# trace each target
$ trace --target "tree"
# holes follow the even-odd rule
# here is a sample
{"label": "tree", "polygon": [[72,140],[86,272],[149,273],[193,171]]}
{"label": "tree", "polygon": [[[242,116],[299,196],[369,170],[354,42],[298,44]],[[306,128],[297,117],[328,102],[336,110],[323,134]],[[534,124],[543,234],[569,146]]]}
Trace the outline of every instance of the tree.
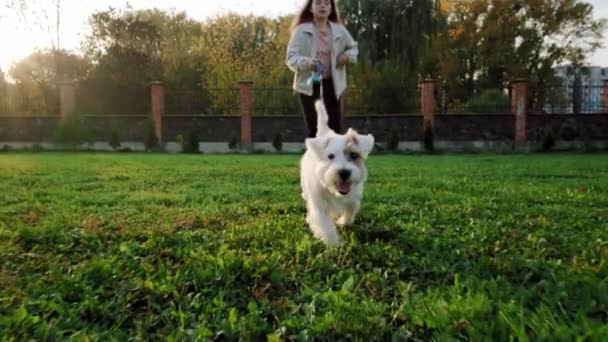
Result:
{"label": "tree", "polygon": [[108,111],[129,113],[145,111],[146,105],[145,101],[132,102],[132,98],[144,99],[148,97],[136,95],[146,91],[147,84],[151,81],[164,81],[167,91],[167,109],[170,113],[183,110],[192,111],[204,105],[205,101],[201,81],[202,58],[193,52],[193,45],[199,38],[201,33],[200,24],[190,18],[183,12],[164,12],[156,9],[136,11],[129,8],[122,10],[110,9],[94,13],[89,20],[92,30],[83,45],[85,51],[97,64],[89,80],[90,94],[102,92],[114,99],[112,103],[94,103],[96,97],[92,96],[90,101],[86,101],[93,111]]}
{"label": "tree", "polygon": [[201,36],[201,24],[187,16],[185,12],[165,12],[157,10],[148,10],[140,12],[159,28],[161,39],[161,56],[162,78],[167,90],[166,106],[169,113],[194,113],[199,112],[208,105],[207,95],[202,83],[204,59],[194,48]]}
{"label": "tree", "polygon": [[8,13],[14,15],[19,18],[21,25],[29,30],[38,30],[47,34],[49,39],[51,50],[61,50],[61,44],[60,33],[62,10],[62,4],[61,0],[53,0],[36,2],[29,0],[5,0],[2,7],[6,9]]}
{"label": "tree", "polygon": [[130,9],[120,10],[111,8],[97,12],[90,16],[89,23],[91,30],[82,45],[85,52],[93,61],[95,66],[87,80],[80,87],[77,107],[82,111],[89,113],[136,114],[147,114],[148,108],[146,103],[148,99],[147,84],[153,80],[159,80],[161,75],[160,56],[160,31],[147,18]]}
{"label": "tree", "polygon": [[202,35],[196,49],[203,57],[209,67],[206,71],[207,84],[212,87],[234,87],[240,80],[247,79],[251,80],[258,84],[269,84],[276,80],[273,76],[278,76],[288,73],[284,63],[284,55],[289,37],[288,26],[288,20],[282,19],[271,19],[263,17],[245,16],[234,14],[228,14],[203,23],[202,28]]}
{"label": "tree", "polygon": [[48,84],[54,84],[57,79],[64,81],[79,81],[85,79],[91,67],[90,61],[86,58],[64,50],[48,50],[37,50],[13,66],[9,73],[12,79],[17,83]]}
{"label": "tree", "polygon": [[467,100],[481,89],[494,88],[505,88],[510,80],[521,77],[530,79],[533,103],[541,105],[551,88],[557,86],[553,68],[557,64],[567,62],[582,65],[585,56],[599,47],[605,21],[592,19],[592,5],[578,0],[522,0],[512,1],[490,0],[443,0],[440,7],[447,29],[441,32],[430,49],[434,51],[426,60],[426,72],[447,81],[451,89],[456,90],[452,97],[463,101]]}
{"label": "tree", "polygon": [[15,84],[8,96],[11,109],[17,113],[26,114],[58,114],[58,80],[83,80],[90,69],[90,63],[86,58],[61,50],[38,50],[14,65],[9,73]]}
{"label": "tree", "polygon": [[97,64],[93,77],[105,78],[116,81],[138,81],[147,82],[160,78],[161,37],[159,28],[146,17],[139,12],[127,10],[121,11],[111,8],[107,10],[94,13],[89,20],[91,32],[85,39],[83,46],[85,53]]}
{"label": "tree", "polygon": [[393,60],[407,67],[411,71],[418,70],[420,58],[424,53],[428,43],[436,29],[436,11],[437,2],[433,0],[410,1],[394,0],[375,1],[371,0],[340,0],[339,4],[342,16],[349,30],[360,44],[360,49],[363,54],[362,58],[368,58],[373,62],[385,60]]}
{"label": "tree", "polygon": [[[251,16],[242,16],[234,14],[228,14],[203,23],[201,37],[196,47],[196,54],[201,55],[205,63],[204,76],[205,86],[210,90],[210,97],[213,101],[212,105],[222,111],[226,112],[237,108],[236,97],[234,93],[226,93],[227,89],[236,87],[240,80],[251,80],[259,90],[269,90],[274,87],[290,84],[291,73],[285,65],[285,53],[290,35],[289,30],[291,19],[287,17],[275,19]],[[255,97],[254,108],[261,104],[268,108],[275,108],[282,111],[295,111],[293,97],[288,94],[278,96],[269,92]]]}
{"label": "tree", "polygon": [[449,92],[450,103],[453,99],[459,102],[464,102],[474,94],[475,88],[475,81],[480,69],[480,43],[483,39],[480,25],[486,17],[488,0],[478,0],[466,1],[456,0],[454,1],[442,1],[439,8],[441,17],[442,28],[437,37],[431,44],[430,52],[426,57],[423,70],[423,74],[428,77],[438,78],[442,83],[444,90]]}
{"label": "tree", "polygon": [[[57,77],[50,81],[56,85],[62,81],[59,77],[63,74],[70,71],[58,69],[66,65],[61,65],[62,61],[58,59],[66,52],[61,50],[61,36],[62,0],[57,0],[41,1],[37,2],[29,0],[5,0],[4,5],[5,9],[8,9],[9,14],[16,16],[21,26],[31,31],[43,32],[49,40],[49,48],[51,52],[47,57],[50,57],[50,66],[52,69],[51,74]],[[46,111],[53,111],[55,108],[45,108]]]}
{"label": "tree", "polygon": [[583,1],[573,0],[527,0],[521,2],[521,8],[518,12],[521,22],[519,27],[521,42],[515,49],[515,54],[520,58],[514,59],[517,63],[512,70],[512,77],[525,77],[531,80],[532,98],[532,105],[537,108],[543,105],[550,93],[549,88],[556,86],[557,81],[554,74],[553,67],[558,64],[568,62],[578,67],[584,64],[585,57],[600,47],[602,39],[602,33],[606,25],[606,20],[593,20],[593,6]]}
{"label": "tree", "polygon": [[7,90],[7,86],[5,78],[5,74],[0,67],[0,114],[6,114],[8,111],[8,104],[7,97],[8,95]]}
{"label": "tree", "polygon": [[440,23],[437,16],[438,2],[434,0],[406,1],[397,0],[339,0],[342,17],[348,29],[359,44],[359,64],[349,67],[349,84],[353,86],[347,97],[349,112],[361,109],[366,112],[370,110],[387,113],[401,113],[415,111],[413,99],[418,98],[417,87],[420,77],[422,57],[427,53],[428,46],[433,39]]}

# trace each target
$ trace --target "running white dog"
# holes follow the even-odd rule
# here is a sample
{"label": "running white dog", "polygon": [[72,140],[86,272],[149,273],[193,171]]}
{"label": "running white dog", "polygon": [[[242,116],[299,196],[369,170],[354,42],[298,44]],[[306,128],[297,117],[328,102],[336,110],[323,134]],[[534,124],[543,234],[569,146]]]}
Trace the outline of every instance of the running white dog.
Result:
{"label": "running white dog", "polygon": [[306,151],[301,160],[301,178],[302,196],[306,203],[307,209],[306,220],[314,236],[320,239],[330,246],[336,246],[340,243],[335,224],[342,225],[349,225],[353,223],[362,201],[364,184],[367,178],[367,172],[364,161],[372,150],[374,145],[374,137],[370,134],[362,135],[350,128],[345,135],[338,134],[328,127],[328,115],[322,100],[318,100],[315,104],[317,112],[317,132],[316,137],[306,139]]}

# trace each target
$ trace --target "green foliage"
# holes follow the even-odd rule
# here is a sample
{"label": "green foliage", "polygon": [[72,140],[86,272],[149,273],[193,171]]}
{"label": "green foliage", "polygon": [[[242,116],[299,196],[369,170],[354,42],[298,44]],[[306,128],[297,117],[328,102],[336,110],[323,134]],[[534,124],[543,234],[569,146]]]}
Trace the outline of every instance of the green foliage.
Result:
{"label": "green foliage", "polygon": [[391,132],[389,139],[387,143],[387,149],[390,151],[396,151],[398,148],[399,143],[400,139],[399,132],[397,129],[392,129]]}
{"label": "green foliage", "polygon": [[[149,81],[162,81],[166,87],[166,112],[172,114],[235,114],[238,110],[237,83],[244,79],[252,80],[258,89],[253,99],[254,112],[265,114],[293,114],[300,110],[289,89],[293,75],[284,64],[284,55],[290,35],[291,16],[275,18],[259,16],[228,14],[198,22],[183,12],[167,12],[159,10],[135,10],[128,7],[124,9],[111,8],[96,12],[89,18],[90,32],[83,42],[84,58],[62,50],[45,50],[36,52],[14,65],[9,74],[16,84],[7,85],[6,92],[8,111],[17,114],[54,114],[58,112],[58,84],[63,81],[81,81],[77,96],[77,111],[93,114],[142,114],[149,111]],[[359,44],[359,64],[349,67],[348,113],[415,113],[419,109],[417,85],[421,78],[432,77],[445,81],[451,88],[446,104],[458,104],[457,111],[483,89],[505,89],[511,79],[523,77],[531,80],[530,94],[532,109],[539,110],[552,101],[556,82],[553,66],[564,63],[584,64],[584,57],[600,46],[605,21],[593,19],[592,5],[578,0],[464,1],[403,1],[343,0],[338,2],[346,25]]]}
{"label": "green foliage", "polygon": [[238,86],[238,82],[244,80],[253,81],[255,94],[253,101],[254,112],[262,114],[290,114],[298,110],[297,102],[289,88],[293,78],[292,72],[285,66],[284,55],[290,35],[288,18],[271,18],[255,16],[242,16],[234,14],[227,14],[202,23],[202,34],[195,48],[195,54],[200,55],[205,64],[201,78],[203,87],[207,89],[211,106],[217,114],[234,114],[238,109],[237,96],[230,90]]}
{"label": "green foliage", "polygon": [[397,62],[388,60],[373,64],[364,60],[349,70],[349,88],[346,96],[347,110],[349,114],[373,113],[380,114],[415,113],[419,112],[418,101],[420,97],[417,85],[417,79],[401,64]]}
{"label": "green foliage", "polygon": [[84,118],[82,114],[76,112],[69,115],[59,122],[54,132],[54,142],[68,148],[75,148],[84,143],[91,142],[92,138],[93,138],[91,130],[86,126]]}
{"label": "green foliage", "polygon": [[109,141],[110,145],[114,150],[118,149],[121,145],[120,131],[118,127],[116,125],[112,125],[110,133],[110,137]]}
{"label": "green foliage", "polygon": [[236,135],[234,134],[233,134],[230,139],[228,143],[228,145],[229,149],[233,150],[237,149],[239,145],[239,141]]}
{"label": "green foliage", "polygon": [[550,126],[546,126],[542,131],[541,140],[541,150],[544,151],[549,151],[555,146],[557,138],[558,138],[554,128]]}
{"label": "green foliage", "polygon": [[86,38],[84,43],[86,54],[96,62],[96,67],[90,74],[83,90],[85,97],[80,101],[85,105],[100,113],[127,114],[141,114],[146,112],[149,96],[148,84],[152,81],[163,80],[167,90],[166,110],[171,113],[183,111],[179,114],[193,113],[206,103],[201,88],[202,57],[191,52],[200,34],[200,23],[188,18],[185,13],[170,13],[157,10],[135,10],[121,11],[116,8],[97,12],[90,17],[91,32]]}
{"label": "green foliage", "polygon": [[282,152],[283,142],[282,136],[280,132],[276,132],[273,138],[272,144],[276,151],[280,152],[281,150]]}
{"label": "green foliage", "polygon": [[275,155],[235,156],[211,155],[197,156],[177,155],[66,153],[10,153],[0,154],[1,189],[12,196],[0,196],[0,326],[0,340],[84,340],[127,340],[135,336],[143,340],[340,340],[352,335],[361,340],[551,340],[605,340],[608,302],[604,209],[608,196],[604,177],[608,159],[592,155],[556,154],[519,155],[413,156],[371,155],[367,163],[371,175],[363,206],[354,225],[340,230],[343,246],[329,250],[303,226],[306,211],[297,188],[297,156]]}
{"label": "green foliage", "polygon": [[152,117],[151,117],[146,120],[143,132],[143,140],[145,147],[146,151],[154,150],[158,147],[159,143],[158,136],[157,138],[155,123]]}
{"label": "green foliage", "polygon": [[182,152],[187,153],[198,153],[200,152],[199,147],[199,138],[198,133],[196,130],[192,130],[187,134],[186,139],[182,139]]}
{"label": "green foliage", "polygon": [[425,57],[423,75],[442,79],[449,83],[450,88],[460,90],[452,95],[461,102],[467,102],[479,89],[506,88],[511,80],[518,78],[525,78],[531,81],[530,94],[533,103],[544,104],[544,101],[552,92],[547,90],[554,86],[556,81],[553,66],[570,62],[577,66],[583,63],[584,56],[597,49],[602,39],[602,33],[607,21],[594,19],[592,5],[581,1],[559,0],[538,0],[504,1],[481,0],[469,1],[458,0],[442,2],[440,6],[445,26],[432,42],[429,53]]}
{"label": "green foliage", "polygon": [[20,115],[28,114],[43,115],[57,115],[59,111],[59,84],[64,81],[78,81],[84,79],[91,67],[90,60],[63,50],[40,50],[32,53],[12,66],[8,73],[15,83],[7,83],[4,91],[6,95],[5,104],[6,108],[5,113]]}
{"label": "green foliage", "polygon": [[8,100],[7,84],[5,79],[5,75],[1,67],[0,69],[0,114],[7,114],[9,113]]}
{"label": "green foliage", "polygon": [[434,136],[433,127],[430,123],[424,128],[423,145],[426,152],[432,153],[435,151],[434,144]]}
{"label": "green foliage", "polygon": [[437,17],[439,18],[435,1],[429,0],[420,0],[411,2],[396,0],[381,1],[369,0],[339,0],[340,12],[350,32],[360,45],[360,49],[364,58],[368,58],[373,63],[390,60],[402,65],[411,72],[418,70],[420,59],[423,55],[431,37],[438,27]]}
{"label": "green foliage", "polygon": [[13,65],[9,72],[10,77],[18,84],[26,84],[30,86],[37,85],[52,86],[56,86],[64,81],[79,81],[84,79],[92,67],[91,62],[87,57],[82,57],[76,54],[63,50],[43,50],[35,51],[20,61]]}
{"label": "green foliage", "polygon": [[483,91],[480,95],[469,100],[466,105],[466,109],[468,112],[477,113],[510,112],[510,103],[509,96],[505,94],[503,90],[499,89],[490,89]]}

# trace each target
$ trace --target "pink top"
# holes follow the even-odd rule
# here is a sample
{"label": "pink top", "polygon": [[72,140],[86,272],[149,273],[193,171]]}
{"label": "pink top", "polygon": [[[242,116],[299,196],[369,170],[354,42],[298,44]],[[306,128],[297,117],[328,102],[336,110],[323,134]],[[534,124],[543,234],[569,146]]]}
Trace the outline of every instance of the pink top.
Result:
{"label": "pink top", "polygon": [[317,54],[316,58],[320,61],[323,66],[323,71],[322,75],[323,79],[327,79],[331,78],[331,45],[332,35],[329,26],[325,30],[316,29],[316,36]]}

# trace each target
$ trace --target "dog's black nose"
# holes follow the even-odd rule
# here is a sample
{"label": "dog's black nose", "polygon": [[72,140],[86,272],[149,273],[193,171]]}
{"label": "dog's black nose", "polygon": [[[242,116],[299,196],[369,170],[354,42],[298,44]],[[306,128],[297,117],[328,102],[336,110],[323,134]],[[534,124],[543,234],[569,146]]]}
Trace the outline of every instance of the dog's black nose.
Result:
{"label": "dog's black nose", "polygon": [[338,171],[338,173],[339,177],[343,180],[347,180],[350,176],[351,175],[351,171],[347,169],[342,169]]}

